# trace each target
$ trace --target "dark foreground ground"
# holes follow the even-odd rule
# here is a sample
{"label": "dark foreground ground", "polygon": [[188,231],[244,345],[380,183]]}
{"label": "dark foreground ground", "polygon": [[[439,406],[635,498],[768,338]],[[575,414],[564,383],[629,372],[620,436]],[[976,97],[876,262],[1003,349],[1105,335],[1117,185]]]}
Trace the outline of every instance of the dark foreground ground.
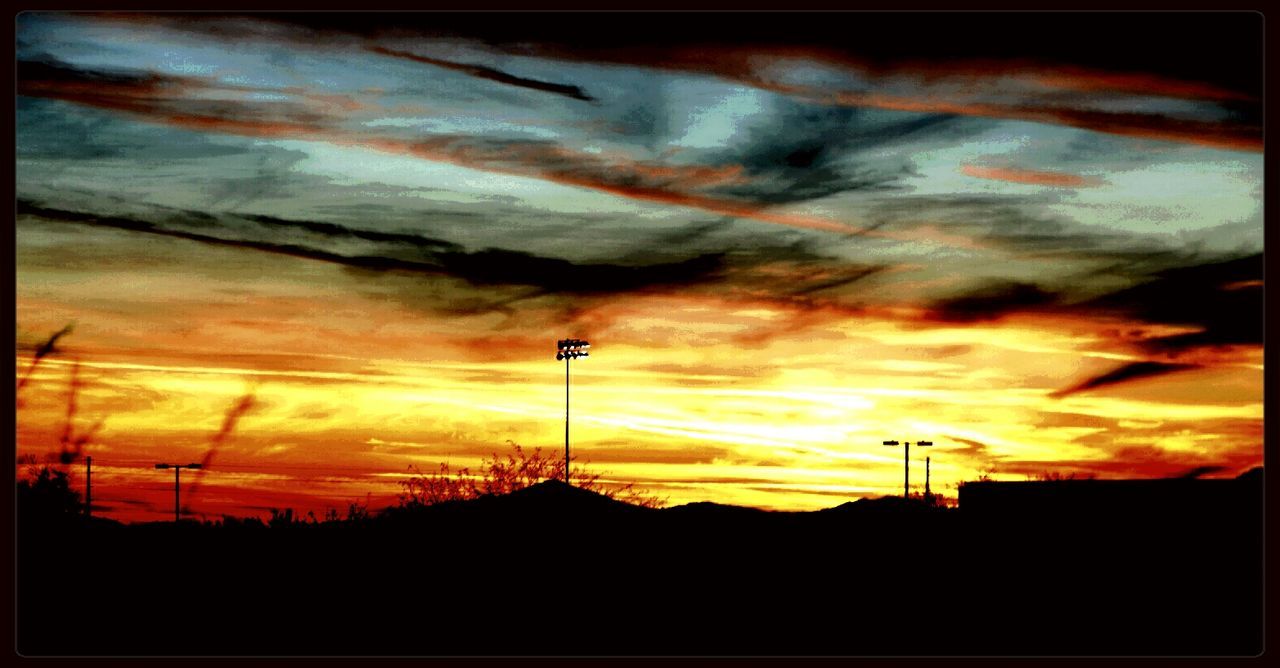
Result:
{"label": "dark foreground ground", "polygon": [[906,506],[898,499],[861,502],[815,513],[771,513],[704,504],[654,511],[624,506],[552,482],[506,497],[425,509],[359,525],[290,526],[285,528],[20,524],[17,583],[18,652],[28,655],[1256,655],[1262,651],[1262,582],[1261,477],[1242,483],[1230,502],[1202,512],[1153,508],[1080,516],[1016,511],[984,516]]}

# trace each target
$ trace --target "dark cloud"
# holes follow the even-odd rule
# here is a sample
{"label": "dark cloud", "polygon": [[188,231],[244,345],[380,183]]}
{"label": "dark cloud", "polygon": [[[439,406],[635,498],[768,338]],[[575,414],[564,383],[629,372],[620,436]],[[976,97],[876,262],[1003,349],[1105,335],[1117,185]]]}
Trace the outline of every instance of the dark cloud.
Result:
{"label": "dark cloud", "polygon": [[717,193],[762,204],[783,204],[819,199],[843,192],[885,192],[899,189],[903,180],[915,174],[914,165],[905,159],[859,158],[881,146],[927,134],[953,131],[950,115],[928,115],[901,121],[886,121],[876,111],[847,107],[832,107],[791,102],[783,103],[784,111],[769,117],[767,124],[748,128],[735,137],[732,149],[715,155],[713,159],[730,164],[740,164],[747,179],[742,184],[718,188]]}
{"label": "dark cloud", "polygon": [[212,92],[261,92],[265,89],[219,83],[211,80],[164,75],[150,72],[93,70],[73,67],[53,59],[28,59],[17,62],[17,93],[22,96],[56,99],[99,108],[143,116],[173,126],[197,130],[227,132],[252,136],[311,135],[326,129],[336,120],[317,105],[306,103],[305,92],[298,90],[275,90],[270,92],[291,94],[298,99],[287,101],[257,102],[223,99],[206,94]]}
{"label": "dark cloud", "polygon": [[[526,14],[518,20],[495,21],[485,14],[405,15],[252,14],[245,17],[116,15],[101,17],[189,30],[224,39],[249,36],[268,40],[339,47],[376,46],[381,38],[464,39],[507,54],[707,74],[797,97],[838,105],[920,111],[1056,123],[1103,132],[1250,150],[1261,150],[1262,16],[1240,12],[1215,14],[1107,15],[1104,19],[1090,13],[992,16],[985,14],[742,14],[731,16],[647,13],[628,14],[624,20],[595,14]],[[773,79],[759,65],[774,57],[808,58],[872,79],[892,77],[917,83],[919,90],[893,95],[801,85]],[[1219,105],[1212,114],[1193,119],[1150,113],[1100,111],[1089,102],[1117,97],[1148,96],[1204,100]],[[1036,84],[1002,96],[1011,71],[1033,79]],[[1156,32],[1162,39],[1135,48],[1132,35]],[[552,92],[573,97],[574,87],[547,83],[563,88]],[[1089,34],[1087,49],[1074,35]]]}
{"label": "dark cloud", "polygon": [[117,117],[83,106],[76,106],[42,98],[18,97],[16,101],[17,116],[16,155],[17,159],[62,160],[97,160],[127,158],[143,165],[167,164],[177,160],[199,160],[246,153],[247,148],[212,142],[206,137],[197,133],[171,129],[162,130],[119,121]]}
{"label": "dark cloud", "polygon": [[503,84],[551,93],[583,101],[594,101],[594,98],[588,95],[578,86],[542,81],[515,76],[505,72],[488,67],[428,57],[378,46],[368,47],[374,53],[431,65],[464,73],[477,78],[488,80]]}
{"label": "dark cloud", "polygon": [[929,317],[946,322],[968,323],[995,320],[1008,314],[1053,306],[1058,300],[1058,295],[1045,290],[1034,284],[1011,281],[999,281],[984,285],[965,294],[936,301],[928,307]]}
{"label": "dark cloud", "polygon": [[[19,95],[48,98],[139,116],[151,122],[183,128],[255,137],[298,137],[342,143],[354,142],[369,149],[496,172],[531,177],[633,199],[689,207],[720,214],[791,226],[850,234],[860,231],[856,227],[819,217],[775,213],[759,202],[714,194],[718,188],[743,180],[743,166],[725,163],[689,165],[602,157],[596,154],[572,150],[554,142],[453,135],[408,138],[355,135],[342,127],[343,118],[332,111],[353,100],[296,89],[264,89],[220,83],[214,80],[143,73],[115,73],[74,68],[58,63],[29,60],[19,62]],[[266,102],[218,99],[210,93],[263,93],[288,96],[290,100]]]}
{"label": "dark cloud", "polygon": [[1228,260],[1159,271],[1152,280],[1105,295],[1080,305],[1084,309],[1133,317],[1149,322],[1197,326],[1202,329],[1197,332],[1148,339],[1144,344],[1150,351],[1175,356],[1188,349],[1205,346],[1240,345],[1262,345],[1263,339],[1263,253]]}
{"label": "dark cloud", "polygon": [[385,232],[353,228],[326,222],[284,219],[260,214],[245,214],[241,217],[264,226],[289,230],[300,230],[328,237],[356,239],[378,242],[386,242],[406,245],[431,251],[450,251],[455,252],[463,250],[460,245],[447,241],[414,234]]}
{"label": "dark cloud", "polygon": [[1126,478],[1181,477],[1198,470],[1202,476],[1218,472],[1241,473],[1261,464],[1261,452],[1255,442],[1232,449],[1210,452],[1173,452],[1154,446],[1134,446],[1109,449],[1107,457],[1102,459],[1064,460],[1047,461],[1004,459],[998,462],[1000,473],[1035,476],[1056,473],[1061,475],[1078,474],[1092,474],[1102,478]]}
{"label": "dark cloud", "polygon": [[[367,229],[330,222],[286,219],[258,214],[208,214],[152,205],[146,219],[135,216],[109,216],[49,207],[24,198],[17,205],[19,215],[289,256],[335,264],[362,281],[359,290],[371,298],[396,300],[411,308],[458,316],[502,313],[514,323],[521,304],[540,314],[530,317],[528,308],[519,311],[522,318],[534,317],[573,322],[596,319],[595,306],[613,297],[671,290],[710,291],[728,300],[791,309],[796,316],[743,334],[758,343],[782,333],[806,329],[848,314],[850,308],[840,302],[848,288],[879,276],[886,267],[851,263],[818,252],[815,240],[800,238],[790,242],[760,235],[721,235],[723,222],[702,222],[657,235],[649,241],[633,245],[619,257],[581,263],[520,250],[492,248],[470,251],[458,243],[417,234]],[[684,238],[687,243],[672,247],[671,238]],[[423,283],[423,277],[456,283]]]}
{"label": "dark cloud", "polygon": [[488,249],[469,253],[442,253],[439,257],[442,268],[452,275],[460,277],[475,285],[535,285],[548,293],[597,294],[631,292],[653,287],[699,283],[710,279],[723,268],[723,256],[716,254],[701,255],[679,262],[633,267],[604,264],[578,264],[562,259],[536,256],[526,252],[501,249]]}
{"label": "dark cloud", "polygon": [[[1062,13],[1024,14],[886,12],[882,13],[850,13],[680,14],[646,12],[608,15],[549,13],[520,14],[519,20],[494,21],[491,15],[481,13],[415,14],[395,13],[367,14],[279,13],[246,15],[255,22],[269,21],[323,34],[375,38],[391,34],[431,37],[463,36],[512,53],[557,52],[576,59],[696,68],[701,54],[704,70],[715,67],[714,54],[746,45],[767,51],[803,49],[861,59],[873,71],[882,71],[905,61],[944,69],[949,65],[986,62],[991,69],[1038,64],[1065,64],[1104,71],[1144,73],[1191,82],[1201,82],[1261,98],[1262,16],[1255,13],[1133,14]],[[182,21],[193,30],[211,30],[217,23],[204,18],[178,15],[170,21]],[[1161,39],[1134,46],[1134,35],[1160,34]],[[1087,48],[1082,48],[1079,35],[1090,35]]]}
{"label": "dark cloud", "polygon": [[[459,251],[454,246],[412,235],[389,235],[385,238],[403,243],[407,240],[424,249],[443,246],[442,250],[426,253],[423,260],[410,260],[380,255],[347,255],[298,244],[223,237],[162,227],[148,221],[47,208],[26,200],[20,200],[17,209],[18,215],[31,215],[58,221],[113,228],[231,247],[248,249],[331,263],[368,272],[397,272],[458,279],[475,286],[531,286],[541,293],[592,295],[632,292],[650,288],[675,286],[712,280],[723,267],[723,255],[705,254],[680,261],[642,266],[624,266],[598,263],[581,264],[562,259],[544,257],[521,251],[490,249],[472,252]],[[329,236],[382,237],[382,233],[346,230],[323,223],[300,224],[296,221],[288,221]],[[287,222],[267,217],[268,225],[280,225]]]}
{"label": "dark cloud", "polygon": [[1194,250],[1176,247],[1169,241],[1151,236],[1104,229],[1072,221],[1062,216],[1042,213],[1039,207],[1053,202],[1041,195],[965,195],[925,196],[896,194],[891,198],[877,198],[870,205],[865,216],[871,220],[895,227],[911,226],[921,221],[944,226],[947,230],[974,240],[978,244],[1005,252],[1015,259],[1040,260],[1065,260],[1087,265],[1089,274],[1105,273],[1130,280],[1143,278],[1153,272],[1188,264],[1198,259]]}
{"label": "dark cloud", "polygon": [[1149,361],[1142,361],[1125,364],[1109,371],[1092,377],[1082,382],[1065,389],[1053,392],[1049,396],[1059,398],[1078,393],[1137,380],[1151,378],[1181,371],[1199,368],[1199,365],[1166,363]]}
{"label": "dark cloud", "polygon": [[839,272],[834,277],[798,287],[789,294],[795,296],[803,296],[830,289],[843,288],[881,273],[889,268],[884,265],[872,265],[870,266],[854,266]]}
{"label": "dark cloud", "polygon": [[1093,229],[1058,217],[1036,214],[1033,209],[1042,202],[1030,197],[992,196],[921,197],[903,196],[874,202],[869,218],[893,226],[907,225],[912,218],[934,222],[985,245],[1009,252],[1017,260],[1069,261],[1075,268],[1059,276],[1051,287],[1015,282],[990,284],[933,304],[932,317],[955,322],[979,321],[1018,311],[1048,311],[1130,319],[1155,324],[1198,326],[1200,331],[1151,339],[1144,343],[1147,352],[1173,356],[1192,348],[1221,345],[1253,345],[1262,344],[1263,270],[1262,253],[1234,257],[1206,251],[1196,244],[1175,246],[1172,240]]}

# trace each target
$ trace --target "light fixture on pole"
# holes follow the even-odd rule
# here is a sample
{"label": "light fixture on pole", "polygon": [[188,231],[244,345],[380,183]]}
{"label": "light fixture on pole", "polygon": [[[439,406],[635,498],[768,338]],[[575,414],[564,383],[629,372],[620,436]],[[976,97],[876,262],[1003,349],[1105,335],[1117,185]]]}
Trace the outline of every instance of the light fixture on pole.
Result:
{"label": "light fixture on pole", "polygon": [[[909,449],[912,444],[905,441],[901,443],[895,440],[887,440],[882,443],[886,446],[893,446],[904,445],[904,499],[909,498]],[[934,444],[930,441],[917,441],[914,445],[921,446],[931,446]]]}
{"label": "light fixture on pole", "polygon": [[156,463],[155,469],[173,469],[175,474],[174,485],[174,492],[175,496],[174,507],[175,523],[180,521],[180,506],[179,502],[180,486],[180,470],[184,468],[193,469],[201,469],[202,465],[198,463],[192,463],[184,465],[161,463]]}
{"label": "light fixture on pole", "polygon": [[589,356],[587,350],[590,346],[588,341],[577,339],[564,339],[557,342],[557,360],[564,360],[566,365],[566,402],[565,425],[565,479],[566,485],[570,485],[569,465],[570,461],[569,448],[569,360]]}

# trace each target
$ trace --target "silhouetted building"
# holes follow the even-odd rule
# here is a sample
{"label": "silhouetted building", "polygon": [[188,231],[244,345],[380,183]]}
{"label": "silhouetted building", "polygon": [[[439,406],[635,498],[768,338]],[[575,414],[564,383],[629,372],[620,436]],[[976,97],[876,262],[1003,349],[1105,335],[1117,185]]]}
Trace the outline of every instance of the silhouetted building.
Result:
{"label": "silhouetted building", "polygon": [[1139,521],[1214,522],[1246,522],[1261,512],[1262,471],[1259,467],[1235,479],[1206,479],[1184,478],[1109,480],[1085,479],[998,482],[990,481],[965,483],[959,489],[959,508],[966,517],[983,520],[1006,520],[1031,517],[1062,520],[1075,519],[1106,523]]}

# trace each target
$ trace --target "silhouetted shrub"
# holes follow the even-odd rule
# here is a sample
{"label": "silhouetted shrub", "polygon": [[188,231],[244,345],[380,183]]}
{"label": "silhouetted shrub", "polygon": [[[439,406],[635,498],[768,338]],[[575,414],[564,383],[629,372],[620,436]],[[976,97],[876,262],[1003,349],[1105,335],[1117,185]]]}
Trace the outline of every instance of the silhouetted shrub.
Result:
{"label": "silhouetted shrub", "polygon": [[[400,496],[401,507],[425,506],[451,501],[471,500],[481,496],[508,494],[546,480],[564,480],[566,464],[564,458],[542,453],[541,447],[526,452],[520,445],[509,441],[512,449],[505,457],[496,452],[483,460],[479,471],[474,474],[466,467],[454,472],[447,463],[442,462],[436,472],[426,474],[411,466],[414,475],[400,483],[404,491]],[[616,486],[600,482],[601,474],[589,472],[582,467],[569,469],[570,480],[575,487],[588,490],[612,499],[644,507],[657,508],[665,506],[667,501],[634,489],[634,483]]]}
{"label": "silhouetted shrub", "polygon": [[23,519],[43,522],[72,520],[80,516],[84,512],[79,493],[71,489],[67,472],[44,465],[17,483],[16,501],[19,514]]}

